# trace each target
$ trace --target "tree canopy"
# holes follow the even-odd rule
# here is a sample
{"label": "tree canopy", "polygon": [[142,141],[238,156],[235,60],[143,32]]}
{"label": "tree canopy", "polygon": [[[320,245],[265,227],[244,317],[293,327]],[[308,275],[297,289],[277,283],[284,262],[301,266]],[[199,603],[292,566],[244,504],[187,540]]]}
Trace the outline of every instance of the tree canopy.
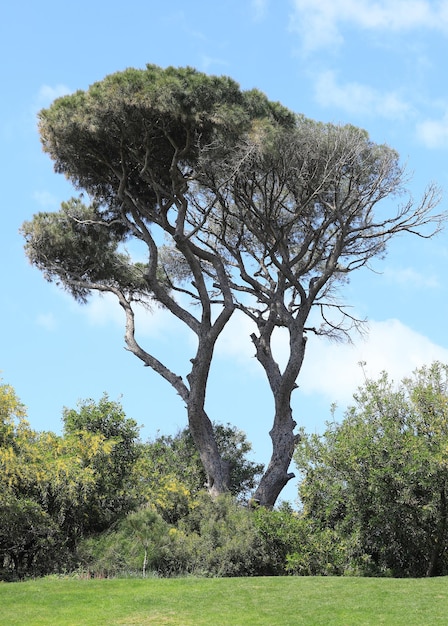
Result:
{"label": "tree canopy", "polygon": [[[91,200],[86,205],[80,197],[63,204],[60,213],[40,213],[22,227],[29,261],[83,302],[93,290],[113,293],[126,314],[126,348],[170,383],[186,404],[190,431],[200,455],[212,495],[229,490],[229,466],[220,453],[205,403],[207,383],[216,340],[236,309],[251,318],[255,328],[251,336],[258,361],[265,371],[276,404],[271,435],[274,452],[254,496],[260,503],[271,507],[292,475],[288,470],[297,439],[290,401],[304,359],[307,332],[339,336],[358,323],[336,298],[336,290],[351,273],[384,254],[390,238],[404,231],[430,238],[440,227],[445,217],[432,212],[439,200],[439,189],[431,184],[416,204],[406,190],[406,176],[395,150],[372,142],[365,131],[356,128],[315,122],[272,102],[257,90],[243,91],[231,78],[208,76],[189,68],[159,68],[150,64],[143,70],[130,69],[109,76],[85,90],[59,99],[39,114],[42,145],[60,171]],[[196,335],[197,345],[186,381],[135,339],[134,304],[156,300]],[[286,367],[282,372],[271,350],[275,330],[286,327],[291,347]],[[135,262],[123,247],[127,240],[137,240],[145,245],[147,262]],[[310,314],[317,306],[322,323],[310,323]],[[379,212],[376,204],[388,200]]]}

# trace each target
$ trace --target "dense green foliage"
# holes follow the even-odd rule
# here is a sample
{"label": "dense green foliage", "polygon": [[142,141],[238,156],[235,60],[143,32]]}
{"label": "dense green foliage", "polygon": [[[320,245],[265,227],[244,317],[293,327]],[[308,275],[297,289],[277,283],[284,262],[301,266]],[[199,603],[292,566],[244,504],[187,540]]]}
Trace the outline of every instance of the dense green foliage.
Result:
{"label": "dense green foliage", "polygon": [[[174,435],[160,435],[155,439],[146,443],[144,447],[144,457],[151,473],[151,480],[155,483],[162,480],[169,475],[183,484],[193,494],[204,489],[206,482],[206,475],[189,429],[185,428]],[[251,492],[255,487],[257,478],[263,472],[263,465],[249,460],[247,456],[251,451],[251,444],[247,441],[245,433],[233,426],[214,423],[215,436],[221,456],[230,464],[230,482],[229,487],[230,493],[240,500],[247,500]]]}
{"label": "dense green foliage", "polygon": [[[63,413],[63,435],[33,431],[25,418],[26,412],[10,386],[0,384],[0,579],[18,578],[84,567],[114,575],[124,571],[139,572],[156,569],[166,574],[194,571],[225,574],[239,569],[241,548],[224,548],[234,555],[208,563],[213,554],[212,539],[205,538],[215,532],[211,521],[205,530],[201,525],[205,520],[222,518],[218,542],[227,543],[226,533],[231,525],[233,539],[238,544],[255,541],[255,537],[243,534],[243,527],[251,522],[247,511],[231,500],[211,515],[213,505],[204,494],[204,472],[187,428],[173,437],[161,436],[144,444],[139,439],[139,429],[135,421],[126,417],[120,403],[112,401],[105,395],[97,402],[90,400],[81,401],[77,409],[65,409]],[[222,452],[230,464],[233,494],[240,502],[245,500],[262,466],[246,459],[251,447],[243,432],[233,427],[215,424]]]}
{"label": "dense green foliage", "polygon": [[[108,401],[105,396],[97,406],[90,401],[83,404],[79,415],[74,410],[65,413],[66,431],[62,437],[50,432],[34,432],[25,418],[25,410],[8,385],[0,385],[0,428],[2,435],[0,442],[0,569],[14,576],[31,575],[73,566],[77,546],[80,539],[90,533],[104,530],[124,513],[135,506],[134,491],[129,480],[135,457],[131,464],[129,457],[135,456],[137,448],[135,423],[125,417],[119,405]],[[126,449],[127,459],[122,457],[123,445]]]}
{"label": "dense green foliage", "polygon": [[412,377],[395,387],[385,374],[377,381],[368,381],[355,397],[356,405],[350,408],[341,424],[331,423],[323,435],[304,436],[296,453],[296,461],[303,474],[300,495],[304,508],[304,516],[326,531],[336,533],[349,547],[345,567],[362,573],[413,576],[444,574],[448,572],[447,548],[448,541],[448,367],[435,362],[431,367],[417,370]]}
{"label": "dense green foliage", "polygon": [[90,467],[97,477],[95,495],[88,507],[89,513],[85,528],[87,534],[107,529],[113,522],[127,512],[134,509],[139,500],[134,486],[133,469],[141,453],[139,442],[139,429],[135,421],[126,417],[120,404],[110,400],[105,394],[97,403],[92,400],[79,402],[79,411],[66,409],[63,413],[64,433],[66,438],[83,440],[88,435],[98,436],[109,443],[110,449],[104,454],[96,456],[90,463]]}
{"label": "dense green foliage", "polygon": [[187,428],[174,436],[161,436],[143,444],[136,423],[126,417],[120,404],[104,396],[97,402],[87,400],[80,402],[77,410],[63,410],[63,435],[33,431],[26,420],[24,408],[9,385],[0,385],[0,579],[9,580],[65,571],[77,572],[90,577],[198,575],[204,577],[311,575],[363,575],[413,577],[444,575],[448,572],[448,365],[435,363],[395,386],[384,373],[378,381],[366,380],[341,423],[330,423],[323,435],[303,435],[294,457],[303,477],[299,487],[302,510],[296,512],[287,502],[272,511],[247,498],[261,467],[247,459],[250,446],[242,432],[230,426],[214,425],[220,436],[221,453],[233,470],[232,494],[211,498],[205,489],[203,469]]}
{"label": "dense green foliage", "polygon": [[90,87],[86,92],[80,91],[57,100],[52,107],[40,112],[40,128],[43,145],[54,161],[56,170],[63,173],[92,196],[109,207],[110,211],[119,215],[123,189],[116,181],[125,172],[128,195],[135,197],[150,211],[169,195],[172,184],[170,165],[173,159],[173,149],[181,151],[183,167],[195,169],[204,147],[213,153],[214,158],[223,157],[245,131],[250,130],[253,119],[270,119],[289,127],[294,125],[294,115],[279,104],[271,102],[258,90],[242,91],[237,83],[228,77],[209,76],[190,68],[162,68],[148,64],[144,70],[130,68],[110,75]]}
{"label": "dense green foliage", "polygon": [[[342,574],[345,563],[344,550],[335,534],[315,532],[311,524],[285,503],[277,510],[270,510],[260,506],[253,510],[238,504],[230,495],[212,499],[203,491],[191,501],[187,512],[174,524],[169,524],[150,507],[130,515],[99,538],[92,538],[82,543],[79,553],[81,568],[92,577],[107,577],[136,575],[143,570],[154,572],[163,576],[191,575],[208,577],[284,575],[288,574],[311,575]],[[142,533],[142,524],[147,533]]]}

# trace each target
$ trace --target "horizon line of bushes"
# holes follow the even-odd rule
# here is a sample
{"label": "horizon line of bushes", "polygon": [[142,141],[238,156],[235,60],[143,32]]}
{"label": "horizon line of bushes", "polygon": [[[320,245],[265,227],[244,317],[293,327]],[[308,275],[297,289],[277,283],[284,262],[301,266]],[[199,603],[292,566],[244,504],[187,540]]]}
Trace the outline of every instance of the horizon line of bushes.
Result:
{"label": "horizon line of bushes", "polygon": [[302,507],[297,511],[287,502],[271,510],[250,503],[250,495],[264,467],[247,459],[251,448],[244,433],[231,425],[214,424],[220,447],[232,470],[230,495],[213,499],[203,490],[205,476],[188,428],[173,436],[160,436],[143,444],[136,422],[126,417],[121,406],[104,395],[98,403],[88,399],[79,403],[78,410],[63,410],[63,435],[31,430],[24,408],[10,386],[0,383],[0,580],[13,580],[55,574],[110,577],[121,576],[228,576],[307,575],[432,576],[448,574],[448,366],[437,362],[415,371],[413,376],[395,384],[384,374],[376,381],[366,380],[340,423],[330,422],[322,435],[302,433],[294,458],[301,475],[298,493]]}

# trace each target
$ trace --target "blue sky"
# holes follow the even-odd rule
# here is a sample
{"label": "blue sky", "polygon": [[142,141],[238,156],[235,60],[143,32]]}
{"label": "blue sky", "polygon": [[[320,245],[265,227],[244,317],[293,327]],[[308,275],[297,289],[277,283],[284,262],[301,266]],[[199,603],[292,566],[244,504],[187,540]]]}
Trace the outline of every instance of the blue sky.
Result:
{"label": "blue sky", "polygon": [[[58,96],[87,86],[112,72],[149,63],[193,67],[209,73],[230,75],[244,88],[256,87],[296,111],[318,120],[353,124],[367,129],[373,140],[396,148],[412,176],[408,185],[417,201],[430,181],[438,182],[444,192],[441,208],[447,210],[448,174],[448,87],[446,63],[448,56],[448,0],[230,0],[226,2],[129,0],[125,3],[79,0],[76,4],[47,0],[3,3],[0,15],[1,84],[0,115],[2,218],[0,231],[1,285],[0,368],[4,382],[11,384],[28,408],[29,421],[35,429],[60,431],[62,407],[75,407],[79,398],[98,398],[106,391],[112,399],[121,399],[127,414],[143,425],[142,438],[176,431],[187,423],[183,405],[170,387],[123,349],[123,318],[118,306],[112,300],[95,298],[86,306],[80,307],[27,264],[18,228],[37,211],[58,209],[61,201],[75,194],[69,183],[53,172],[51,161],[42,153],[36,126],[36,112]],[[435,358],[448,363],[447,302],[448,230],[431,241],[404,236],[391,243],[387,257],[374,263],[375,273],[363,270],[354,275],[342,294],[355,313],[370,318],[368,339],[355,338],[353,347],[311,338],[294,405],[296,421],[311,431],[320,430],[330,415],[330,403],[337,402],[340,416],[363,377],[358,361],[365,361],[367,374],[374,377],[385,368],[396,380]],[[248,433],[257,460],[268,461],[270,449],[268,433],[273,404],[261,370],[254,359],[245,321],[235,317],[217,349],[208,398],[209,415],[215,420],[234,423]],[[181,374],[192,355],[191,338],[158,309],[152,315],[139,317],[141,341]],[[280,335],[277,348],[280,360],[284,346]],[[283,496],[294,498],[293,485]]]}

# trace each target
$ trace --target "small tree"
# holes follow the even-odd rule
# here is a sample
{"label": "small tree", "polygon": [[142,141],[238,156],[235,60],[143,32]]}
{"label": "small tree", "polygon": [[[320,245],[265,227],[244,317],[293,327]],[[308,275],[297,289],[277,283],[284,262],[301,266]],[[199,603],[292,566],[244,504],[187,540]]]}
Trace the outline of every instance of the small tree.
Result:
{"label": "small tree", "polygon": [[[60,98],[40,114],[40,131],[44,149],[54,161],[56,168],[93,199],[87,207],[79,199],[64,203],[60,212],[39,214],[23,226],[29,260],[81,302],[94,290],[113,293],[126,314],[126,348],[170,383],[186,404],[190,431],[201,457],[210,493],[216,495],[229,490],[229,469],[219,450],[205,404],[207,382],[217,338],[237,308],[251,318],[256,329],[252,336],[257,358],[265,371],[274,398],[275,408],[271,437],[274,452],[254,496],[262,504],[271,507],[292,475],[288,470],[297,439],[290,401],[304,359],[307,332],[335,335],[346,334],[355,321],[334,298],[335,289],[353,271],[369,264],[372,258],[383,255],[390,237],[406,232],[430,236],[439,229],[443,217],[431,214],[439,199],[438,188],[431,186],[416,206],[406,194],[406,178],[395,151],[370,141],[366,132],[352,127],[317,123],[292,113],[255,90],[243,92],[230,78],[207,76],[188,68],[162,70],[150,64],[144,71],[129,70],[109,76],[84,91]],[[197,348],[185,378],[174,372],[136,340],[134,306],[154,298],[196,335]],[[273,354],[274,331],[281,327],[289,332],[290,352],[286,367],[282,372]],[[127,238],[143,242],[147,251],[147,263],[135,263],[122,247]],[[406,197],[397,211],[375,212],[379,201]],[[323,316],[320,329],[308,322],[316,306]]]}
{"label": "small tree", "polygon": [[26,419],[26,409],[17,396],[12,386],[2,383],[0,378],[0,447],[16,449],[17,437],[22,432],[30,432],[29,424]]}
{"label": "small tree", "polygon": [[418,370],[396,388],[384,373],[378,381],[368,380],[363,388],[355,395],[356,405],[349,409],[342,423],[330,425],[323,435],[304,436],[295,455],[297,465],[303,475],[299,491],[306,517],[316,522],[319,527],[336,530],[344,541],[351,539],[355,565],[369,573],[391,572],[395,575],[430,576],[447,572],[446,549],[448,537],[448,366],[435,362],[431,367]]}
{"label": "small tree", "polygon": [[167,534],[167,528],[160,516],[153,510],[144,508],[127,516],[122,526],[130,535],[143,551],[142,568],[142,577],[146,578],[148,564],[154,559],[155,561],[157,551]]}
{"label": "small tree", "polygon": [[85,527],[86,532],[97,532],[104,529],[115,519],[135,508],[139,499],[134,482],[133,470],[141,452],[139,441],[139,428],[134,420],[127,418],[120,403],[111,401],[106,394],[97,402],[90,399],[79,402],[78,410],[65,408],[63,413],[64,433],[67,439],[83,441],[93,436],[100,437],[104,447],[104,451],[93,456],[84,462],[95,475],[95,488],[86,518],[89,522],[91,528]]}
{"label": "small tree", "polygon": [[144,507],[134,512],[130,513],[103,533],[89,537],[81,542],[78,553],[81,563],[91,576],[107,577],[140,572],[142,576],[146,577],[149,568],[157,570],[166,547],[170,542],[169,527],[151,507]]}
{"label": "small tree", "polygon": [[74,550],[80,537],[87,531],[93,513],[91,505],[99,499],[98,486],[100,478],[93,468],[99,458],[106,459],[111,453],[113,445],[101,435],[85,432],[82,438],[69,435],[62,437],[50,432],[37,432],[32,430],[26,418],[26,411],[9,385],[0,385],[0,569],[4,564],[6,576],[11,571],[17,576],[39,575],[53,570],[62,564],[71,565],[70,552]]}

